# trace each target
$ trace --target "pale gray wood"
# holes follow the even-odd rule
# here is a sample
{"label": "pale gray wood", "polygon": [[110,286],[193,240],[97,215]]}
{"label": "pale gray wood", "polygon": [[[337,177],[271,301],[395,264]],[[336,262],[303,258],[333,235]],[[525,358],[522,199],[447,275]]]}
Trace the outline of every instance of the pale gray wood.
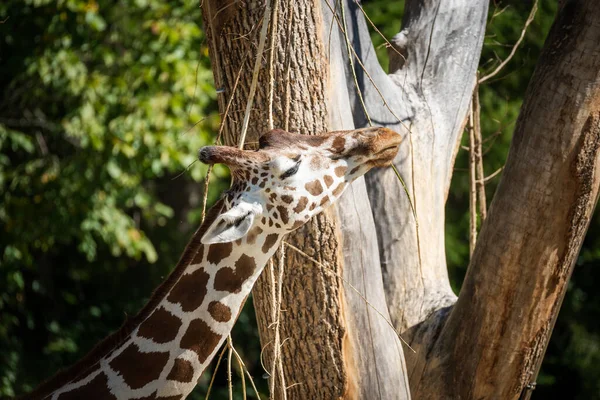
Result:
{"label": "pale gray wood", "polygon": [[[336,205],[342,236],[344,264],[343,272],[347,312],[349,342],[359,383],[358,392],[358,399],[376,398],[381,399],[410,399],[407,373],[403,353],[402,344],[390,323],[390,318],[387,307],[380,264],[376,232],[364,179],[360,178],[349,187]],[[354,129],[353,113],[346,83],[346,45],[331,11],[327,4],[323,1],[324,29],[324,40],[329,50],[329,125],[333,130]],[[333,35],[328,34],[333,26]]]}
{"label": "pale gray wood", "polygon": [[[407,185],[416,210],[419,227],[419,238],[409,199],[391,169],[374,171],[367,176],[366,181],[378,235],[380,255],[389,311],[397,328],[404,330],[421,321],[435,310],[453,304],[456,298],[450,287],[446,267],[444,237],[444,208],[457,146],[469,105],[485,30],[488,2],[483,0],[471,1],[462,0],[408,1],[402,29],[392,40],[406,60],[391,49],[391,75],[387,75],[379,65],[362,12],[353,0],[348,0],[346,17],[352,42],[370,77],[357,65],[355,69],[368,112],[374,124],[390,127],[401,133],[405,139],[395,163]],[[356,127],[368,124],[354,86],[354,78],[348,68],[347,84],[353,107]]]}
{"label": "pale gray wood", "polygon": [[[525,97],[501,181],[480,234],[460,296],[435,343],[425,346],[427,356],[417,364],[418,375],[411,378],[411,391],[419,399],[458,398],[485,398],[520,399],[529,397],[528,385],[534,381],[598,197],[600,185],[600,22],[600,10],[595,0],[565,1],[550,32]],[[415,341],[421,342],[418,332],[414,332]]]}

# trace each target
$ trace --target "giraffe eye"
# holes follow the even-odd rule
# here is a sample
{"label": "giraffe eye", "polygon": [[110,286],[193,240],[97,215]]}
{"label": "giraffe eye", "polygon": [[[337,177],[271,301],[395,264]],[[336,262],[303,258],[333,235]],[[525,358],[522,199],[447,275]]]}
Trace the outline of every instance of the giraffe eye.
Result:
{"label": "giraffe eye", "polygon": [[292,176],[297,173],[298,170],[300,165],[300,159],[298,159],[294,165],[295,166],[293,166],[280,175],[280,179],[285,179]]}

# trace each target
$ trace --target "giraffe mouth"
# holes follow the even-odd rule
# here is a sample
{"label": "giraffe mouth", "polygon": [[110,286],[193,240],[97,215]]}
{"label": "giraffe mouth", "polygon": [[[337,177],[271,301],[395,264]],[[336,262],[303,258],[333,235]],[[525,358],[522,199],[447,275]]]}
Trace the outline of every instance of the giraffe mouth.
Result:
{"label": "giraffe mouth", "polygon": [[374,154],[373,158],[371,161],[375,167],[383,167],[391,165],[394,159],[397,154],[399,149],[398,144],[393,144],[386,147]]}

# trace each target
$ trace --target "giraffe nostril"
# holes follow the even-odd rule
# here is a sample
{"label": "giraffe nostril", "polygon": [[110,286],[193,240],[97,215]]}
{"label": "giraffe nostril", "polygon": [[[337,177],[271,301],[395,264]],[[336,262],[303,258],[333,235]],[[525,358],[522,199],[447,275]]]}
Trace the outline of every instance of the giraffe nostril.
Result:
{"label": "giraffe nostril", "polygon": [[207,164],[211,163],[210,160],[211,156],[211,152],[210,147],[206,146],[200,149],[198,153],[198,157],[199,161],[200,161]]}

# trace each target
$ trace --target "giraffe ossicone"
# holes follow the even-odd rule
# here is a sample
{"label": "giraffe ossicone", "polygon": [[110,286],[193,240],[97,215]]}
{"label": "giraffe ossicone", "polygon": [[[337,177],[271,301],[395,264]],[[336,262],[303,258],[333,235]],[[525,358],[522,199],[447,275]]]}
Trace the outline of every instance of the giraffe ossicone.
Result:
{"label": "giraffe ossicone", "polygon": [[389,166],[397,153],[401,136],[386,128],[378,127],[308,136],[277,130],[271,131],[260,137],[259,150],[244,150],[223,146],[207,146],[199,151],[199,160],[208,164],[223,163],[229,167],[232,177],[232,186],[208,213],[204,223],[193,236],[174,271],[156,291],[141,312],[102,342],[83,359],[70,368],[56,375],[24,398],[61,400],[70,399],[184,399],[191,391],[229,333],[253,285],[285,234],[297,229],[340,197],[347,185],[373,167]]}

